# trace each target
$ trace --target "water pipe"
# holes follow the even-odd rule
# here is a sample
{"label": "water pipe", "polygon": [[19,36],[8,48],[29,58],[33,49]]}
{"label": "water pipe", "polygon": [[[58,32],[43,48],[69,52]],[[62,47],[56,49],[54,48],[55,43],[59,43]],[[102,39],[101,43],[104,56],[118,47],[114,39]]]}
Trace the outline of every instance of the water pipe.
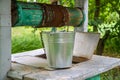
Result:
{"label": "water pipe", "polygon": [[59,27],[67,25],[68,26],[74,26],[76,27],[82,24],[84,20],[84,15],[82,9],[75,7],[76,8],[64,7],[60,5],[56,5],[46,4],[36,3],[26,2],[16,1],[18,2],[13,2],[12,5],[12,25],[15,26],[35,26],[36,28],[45,27]]}

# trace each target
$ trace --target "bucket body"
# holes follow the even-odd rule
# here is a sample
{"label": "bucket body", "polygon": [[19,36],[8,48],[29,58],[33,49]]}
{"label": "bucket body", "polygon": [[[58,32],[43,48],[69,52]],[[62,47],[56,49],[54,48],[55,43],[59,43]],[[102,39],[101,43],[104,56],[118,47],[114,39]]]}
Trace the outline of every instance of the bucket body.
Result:
{"label": "bucket body", "polygon": [[75,35],[75,40],[74,45],[73,56],[81,57],[89,59],[92,59],[92,57],[97,47],[98,41],[99,43],[100,34],[98,33],[82,32],[76,32]]}
{"label": "bucket body", "polygon": [[68,68],[72,66],[72,57],[73,53],[74,41],[74,32],[43,32],[42,35],[43,40],[45,48],[45,51],[47,56],[48,66],[54,68]]}

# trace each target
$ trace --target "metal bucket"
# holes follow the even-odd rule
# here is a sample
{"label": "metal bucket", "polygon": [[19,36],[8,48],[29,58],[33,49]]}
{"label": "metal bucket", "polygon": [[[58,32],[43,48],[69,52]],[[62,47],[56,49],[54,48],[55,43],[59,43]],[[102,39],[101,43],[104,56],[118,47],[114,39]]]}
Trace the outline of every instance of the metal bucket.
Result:
{"label": "metal bucket", "polygon": [[45,48],[45,51],[47,56],[48,66],[54,68],[68,68],[72,66],[72,57],[73,53],[74,41],[74,32],[43,32],[42,35],[43,40]]}

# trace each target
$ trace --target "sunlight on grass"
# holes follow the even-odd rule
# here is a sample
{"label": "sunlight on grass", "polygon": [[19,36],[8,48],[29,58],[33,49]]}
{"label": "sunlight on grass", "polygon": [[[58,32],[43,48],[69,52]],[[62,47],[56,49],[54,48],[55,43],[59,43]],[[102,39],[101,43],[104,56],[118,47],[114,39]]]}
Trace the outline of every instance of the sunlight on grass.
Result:
{"label": "sunlight on grass", "polygon": [[19,27],[15,27],[17,28],[12,28],[12,53],[14,53],[26,51],[37,49],[41,48],[42,46],[39,33],[39,30],[38,30],[34,32],[34,28],[29,28]]}
{"label": "sunlight on grass", "polygon": [[[27,27],[16,27],[12,28],[12,53],[16,53],[21,52],[32,50],[42,48],[42,42],[41,44],[40,33],[42,31],[51,31],[52,28],[34,28],[27,26],[29,27],[25,26]],[[56,28],[58,32],[59,31],[68,31],[66,30],[70,31],[73,31],[74,30],[73,27],[59,27],[61,28]]]}

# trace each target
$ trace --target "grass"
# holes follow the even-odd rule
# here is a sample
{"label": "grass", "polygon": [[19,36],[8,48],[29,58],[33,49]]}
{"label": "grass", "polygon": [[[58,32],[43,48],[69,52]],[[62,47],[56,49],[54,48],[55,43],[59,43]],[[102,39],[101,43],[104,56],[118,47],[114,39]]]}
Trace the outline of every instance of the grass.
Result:
{"label": "grass", "polygon": [[[36,30],[36,28],[26,27],[15,27],[13,28],[12,29],[12,53],[16,53],[21,52],[32,50],[42,48],[42,46],[40,36],[40,32],[43,31],[51,31],[51,28],[40,28]],[[57,28],[58,31],[65,31],[70,30],[68,31],[73,31],[73,27],[70,27],[69,29],[65,27],[60,27],[62,28]]]}
{"label": "grass", "polygon": [[120,67],[117,67],[113,69],[106,72],[102,74],[101,75],[101,80],[120,80]]}
{"label": "grass", "polygon": [[[106,72],[102,74],[101,75],[101,80],[120,80],[120,66],[119,66],[115,68]],[[103,56],[108,56],[118,58],[120,58],[120,53],[116,53],[118,52],[114,53],[103,53]]]}
{"label": "grass", "polygon": [[28,28],[20,27],[15,27],[17,28],[12,28],[12,53],[16,53],[21,52],[32,50],[41,48],[42,46],[40,37],[39,32],[39,30],[34,32],[34,29],[33,28],[29,28],[28,26]]}

